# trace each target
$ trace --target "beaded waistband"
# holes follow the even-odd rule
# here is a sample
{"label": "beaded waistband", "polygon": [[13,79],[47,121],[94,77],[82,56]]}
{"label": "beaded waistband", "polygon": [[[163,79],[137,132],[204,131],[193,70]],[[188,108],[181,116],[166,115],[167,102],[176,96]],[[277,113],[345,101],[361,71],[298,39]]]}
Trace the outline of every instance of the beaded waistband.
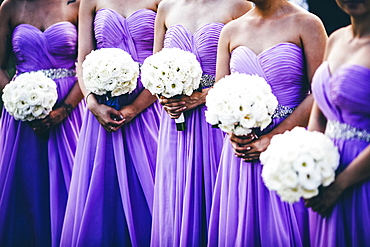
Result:
{"label": "beaded waistband", "polygon": [[203,74],[200,81],[200,85],[199,88],[204,89],[204,88],[208,88],[213,86],[215,82],[215,76],[207,74]]}
{"label": "beaded waistband", "polygon": [[52,69],[38,70],[40,71],[46,76],[51,79],[57,79],[69,77],[72,77],[76,75],[76,72],[73,70],[71,70],[63,68],[60,68],[56,69]]}
{"label": "beaded waistband", "polygon": [[275,110],[275,111],[272,116],[272,118],[284,118],[290,115],[295,109],[295,106],[294,108],[286,107],[288,106],[278,105],[276,109]]}
{"label": "beaded waistband", "polygon": [[327,124],[325,134],[329,137],[335,139],[354,140],[354,139],[363,141],[370,142],[370,132],[359,128],[354,127],[348,124],[337,122],[339,121],[328,121]]}

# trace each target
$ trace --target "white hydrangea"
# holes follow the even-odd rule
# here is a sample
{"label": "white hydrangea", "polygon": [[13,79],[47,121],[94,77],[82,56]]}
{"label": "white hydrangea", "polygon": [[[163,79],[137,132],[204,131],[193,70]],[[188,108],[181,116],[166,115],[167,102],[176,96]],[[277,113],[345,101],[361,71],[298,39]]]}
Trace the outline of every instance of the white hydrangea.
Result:
{"label": "white hydrangea", "polygon": [[111,96],[118,96],[123,94],[130,93],[136,88],[139,74],[139,65],[132,58],[130,54],[119,48],[103,48],[98,50],[94,50],[89,54],[86,57],[82,64],[83,70],[83,78],[86,88],[88,91],[98,95],[103,95],[110,91]]}
{"label": "white hydrangea", "polygon": [[4,87],[2,98],[4,103],[4,106],[8,113],[13,116],[16,120],[27,121],[32,121],[36,119],[43,119],[50,113],[58,98],[56,86],[55,82],[51,79],[45,76],[41,71],[36,72],[22,73]]}
{"label": "white hydrangea", "polygon": [[251,132],[251,128],[259,128],[262,130],[266,128],[270,123],[272,118],[271,118],[278,104],[276,97],[272,93],[271,88],[264,78],[260,77],[257,75],[249,75],[241,73],[233,73],[219,80],[212,89],[210,89],[206,98],[206,103],[207,109],[205,113],[206,119],[207,122],[213,125],[218,125],[219,128],[228,133],[232,132],[237,135],[245,135]]}
{"label": "white hydrangea", "polygon": [[190,96],[193,92],[195,90],[199,88],[200,81],[202,74],[202,70],[200,65],[193,53],[176,48],[163,48],[162,50],[146,58],[141,68],[141,80],[145,88],[149,90],[153,94],[161,95],[167,98],[170,98],[177,95],[186,95]]}
{"label": "white hydrangea", "polygon": [[283,134],[276,135],[272,138],[269,146],[265,152],[261,153],[260,160],[263,165],[262,176],[264,183],[269,190],[276,191],[283,201],[291,203],[299,201],[301,197],[308,199],[318,194],[318,188],[321,186],[328,186],[334,181],[335,175],[335,171],[339,164],[339,155],[338,150],[330,138],[322,133],[309,131],[302,127],[295,127],[292,131],[287,131]]}

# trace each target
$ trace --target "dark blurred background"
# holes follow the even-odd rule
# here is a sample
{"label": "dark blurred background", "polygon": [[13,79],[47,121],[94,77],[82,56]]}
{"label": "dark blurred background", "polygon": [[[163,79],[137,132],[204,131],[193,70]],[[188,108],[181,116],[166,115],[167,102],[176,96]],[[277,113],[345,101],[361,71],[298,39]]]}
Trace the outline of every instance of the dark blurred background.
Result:
{"label": "dark blurred background", "polygon": [[320,17],[324,24],[327,32],[329,36],[333,31],[334,31],[341,27],[342,27],[346,26],[350,24],[350,19],[348,15],[339,8],[335,0],[307,0],[309,7],[309,11],[315,14],[319,17]]}

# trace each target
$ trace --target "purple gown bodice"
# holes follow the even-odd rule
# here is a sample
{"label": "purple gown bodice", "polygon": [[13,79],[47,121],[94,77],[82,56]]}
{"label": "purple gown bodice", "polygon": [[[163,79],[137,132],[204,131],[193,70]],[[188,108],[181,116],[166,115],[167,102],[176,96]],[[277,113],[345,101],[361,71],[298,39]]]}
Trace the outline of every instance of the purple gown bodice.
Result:
{"label": "purple gown bodice", "polygon": [[256,74],[266,79],[266,80],[271,87],[273,93],[277,98],[280,105],[286,106],[292,108],[298,106],[307,95],[308,90],[306,80],[305,67],[302,49],[293,43],[280,43],[268,49],[257,55],[246,46],[240,46],[233,50],[230,63],[231,72],[236,72],[250,74]]}
{"label": "purple gown bodice", "polygon": [[333,75],[331,75],[328,63],[324,62],[316,71],[318,80],[314,80],[313,87],[314,96],[320,108],[328,120],[338,121],[339,122],[348,124],[354,127],[370,131],[370,109],[369,105],[370,99],[369,87],[370,69],[359,65],[343,65],[337,69]]}
{"label": "purple gown bodice", "polygon": [[[153,53],[154,33],[154,22],[156,14],[154,11],[147,9],[141,9],[136,11],[126,18],[115,11],[111,9],[100,9],[96,14],[94,24],[94,29],[97,49],[104,48],[119,48],[127,52],[132,56],[133,60],[141,64],[142,64],[146,57],[147,57]],[[143,86],[139,78],[137,88],[130,94],[124,95],[120,97],[120,104],[122,105],[131,103],[143,89]]]}
{"label": "purple gown bodice", "polygon": [[[317,70],[314,76],[312,86],[313,94],[318,106],[327,119],[325,134],[330,137],[338,148],[340,155],[340,163],[336,173],[338,174],[348,167],[365,149],[369,147],[370,139],[370,68],[359,65],[351,64],[344,64],[337,68],[335,72],[331,73],[329,64],[326,60]],[[329,215],[324,218],[310,210],[310,225],[312,225],[310,233],[311,241],[312,246],[344,247],[345,246],[370,246],[370,230],[368,226],[369,222],[370,214],[368,210],[370,206],[370,182],[368,178],[353,185],[345,190],[335,204]]]}
{"label": "purple gown bodice", "polygon": [[77,55],[77,48],[76,44],[77,40],[77,32],[76,27],[71,23],[66,21],[56,23],[47,28],[45,31],[41,31],[37,28],[28,24],[21,24],[15,27],[13,34],[13,50],[15,54],[17,73],[22,73],[31,71],[35,71],[43,69],[59,68],[74,69]]}
{"label": "purple gown bodice", "polygon": [[164,47],[172,48],[175,47],[179,48],[183,50],[192,52],[200,63],[204,74],[215,75],[216,68],[215,63],[217,55],[217,48],[219,37],[220,32],[224,25],[223,23],[210,23],[205,25],[200,28],[194,33],[192,33],[183,26],[181,25],[174,25],[169,27],[167,31],[165,36]]}

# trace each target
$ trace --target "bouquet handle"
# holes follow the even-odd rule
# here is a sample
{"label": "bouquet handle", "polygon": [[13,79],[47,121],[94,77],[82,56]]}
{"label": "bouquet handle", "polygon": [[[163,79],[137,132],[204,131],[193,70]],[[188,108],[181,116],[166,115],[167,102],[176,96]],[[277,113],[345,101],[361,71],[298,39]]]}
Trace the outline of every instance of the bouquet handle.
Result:
{"label": "bouquet handle", "polygon": [[177,131],[184,131],[186,129],[185,124],[185,118],[183,113],[180,113],[182,114],[178,117],[180,118],[175,119]]}

